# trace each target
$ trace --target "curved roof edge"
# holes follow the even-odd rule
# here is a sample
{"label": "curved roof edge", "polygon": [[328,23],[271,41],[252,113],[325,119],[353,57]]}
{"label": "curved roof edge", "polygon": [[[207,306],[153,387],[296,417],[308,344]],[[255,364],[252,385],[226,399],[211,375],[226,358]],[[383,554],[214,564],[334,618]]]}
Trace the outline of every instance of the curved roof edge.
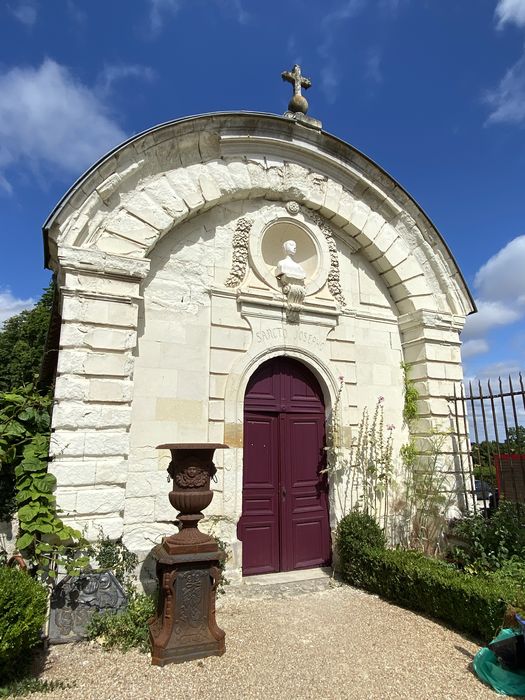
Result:
{"label": "curved roof edge", "polygon": [[[153,133],[172,126],[215,117],[249,117],[264,118],[294,126],[296,122],[288,118],[270,113],[237,110],[237,111],[212,112],[183,117],[165,122],[149,128],[131,137],[110,150],[82,174],[64,194],[47,218],[42,228],[44,247],[45,267],[48,267],[49,253],[47,234],[59,214],[69,199],[76,193],[83,183],[93,172],[114,155],[131,144]],[[477,311],[475,302],[461,270],[447,243],[427,213],[405,188],[389,173],[372,159],[358,149],[342,139],[324,130],[319,131],[301,124],[302,128],[322,135],[340,146],[349,149],[361,157],[385,176],[400,190],[425,217],[439,237],[450,258],[453,262],[463,284],[464,289],[472,306],[471,314]]]}

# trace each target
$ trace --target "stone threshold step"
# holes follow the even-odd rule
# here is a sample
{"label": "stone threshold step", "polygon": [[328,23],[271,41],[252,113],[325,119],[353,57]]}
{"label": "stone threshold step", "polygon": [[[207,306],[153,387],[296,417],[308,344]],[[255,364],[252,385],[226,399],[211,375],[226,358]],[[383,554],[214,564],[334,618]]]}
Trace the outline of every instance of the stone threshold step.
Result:
{"label": "stone threshold step", "polygon": [[333,571],[331,567],[321,567],[294,571],[282,572],[248,576],[243,577],[240,586],[267,585],[275,585],[293,583],[302,583],[300,582],[322,579],[329,580],[333,575]]}

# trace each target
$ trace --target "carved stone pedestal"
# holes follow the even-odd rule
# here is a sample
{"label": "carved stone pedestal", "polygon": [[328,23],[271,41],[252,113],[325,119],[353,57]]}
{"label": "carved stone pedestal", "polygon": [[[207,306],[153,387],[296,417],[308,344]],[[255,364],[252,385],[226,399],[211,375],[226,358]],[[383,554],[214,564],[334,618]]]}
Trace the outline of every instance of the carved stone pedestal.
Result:
{"label": "carved stone pedestal", "polygon": [[198,530],[198,521],[204,517],[201,511],[211,503],[213,493],[210,488],[210,478],[216,474],[213,455],[215,449],[228,447],[226,445],[205,443],[201,444],[175,444],[161,445],[158,449],[170,449],[172,456],[168,472],[174,483],[169,496],[170,503],[179,510],[178,519],[181,524],[181,531],[167,538],[153,550],[157,561],[157,575],[159,583],[159,596],[156,615],[149,623],[152,652],[152,664],[162,666],[168,663],[185,661],[212,655],[222,655],[225,651],[225,633],[217,625],[215,619],[215,605],[216,591],[221,575],[220,565],[225,556],[214,539]]}
{"label": "carved stone pedestal", "polygon": [[219,565],[224,556],[223,552],[219,551],[195,554],[175,555],[167,554],[162,544],[157,547],[157,574],[160,587],[156,617],[149,622],[152,651],[152,664],[161,666],[174,662],[179,662],[206,657],[212,655],[222,655],[225,651],[225,633],[217,626],[215,618],[215,605],[216,589],[221,573]]}

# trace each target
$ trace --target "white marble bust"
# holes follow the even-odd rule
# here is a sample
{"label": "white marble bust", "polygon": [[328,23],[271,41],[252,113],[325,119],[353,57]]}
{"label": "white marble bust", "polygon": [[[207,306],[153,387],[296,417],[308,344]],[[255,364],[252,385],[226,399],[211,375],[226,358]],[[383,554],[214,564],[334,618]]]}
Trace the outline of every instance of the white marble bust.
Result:
{"label": "white marble bust", "polygon": [[275,273],[276,277],[280,277],[285,274],[287,277],[299,280],[305,280],[306,274],[303,268],[300,264],[293,260],[293,257],[296,253],[296,242],[293,240],[288,240],[283,243],[283,249],[286,257],[278,262]]}

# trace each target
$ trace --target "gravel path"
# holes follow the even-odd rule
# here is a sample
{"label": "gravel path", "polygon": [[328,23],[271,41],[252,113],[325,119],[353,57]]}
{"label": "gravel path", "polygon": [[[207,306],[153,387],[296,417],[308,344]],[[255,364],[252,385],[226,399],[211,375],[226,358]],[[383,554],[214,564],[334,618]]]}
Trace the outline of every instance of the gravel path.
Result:
{"label": "gravel path", "polygon": [[493,691],[479,682],[470,669],[471,660],[478,649],[477,645],[461,635],[425,618],[385,602],[376,597],[346,586],[290,594],[286,591],[282,594],[238,596],[232,591],[222,598],[217,614],[219,625],[226,630],[226,655],[159,668],[151,666],[149,656],[134,652],[104,652],[95,642],[51,647],[42,679],[77,680],[74,687],[43,695],[33,694],[31,700],[68,699],[75,697],[84,700],[165,700],[197,698],[201,700],[298,699],[388,700],[392,698],[446,700],[498,698]]}

